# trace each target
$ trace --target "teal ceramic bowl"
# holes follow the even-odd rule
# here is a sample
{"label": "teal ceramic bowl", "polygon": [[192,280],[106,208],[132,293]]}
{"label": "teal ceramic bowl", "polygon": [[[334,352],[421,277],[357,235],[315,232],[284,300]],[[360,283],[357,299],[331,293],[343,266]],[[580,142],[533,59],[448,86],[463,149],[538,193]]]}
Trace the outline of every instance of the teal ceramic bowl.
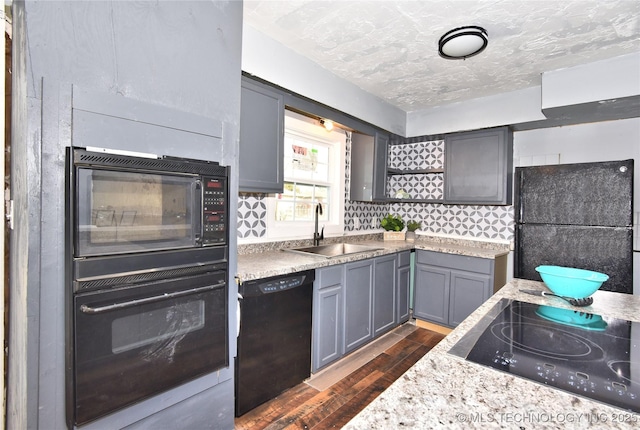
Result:
{"label": "teal ceramic bowl", "polygon": [[609,279],[608,275],[598,272],[574,268],[558,266],[543,265],[539,266],[535,269],[540,275],[543,281],[552,292],[558,295],[576,298],[587,298],[600,288],[603,282]]}

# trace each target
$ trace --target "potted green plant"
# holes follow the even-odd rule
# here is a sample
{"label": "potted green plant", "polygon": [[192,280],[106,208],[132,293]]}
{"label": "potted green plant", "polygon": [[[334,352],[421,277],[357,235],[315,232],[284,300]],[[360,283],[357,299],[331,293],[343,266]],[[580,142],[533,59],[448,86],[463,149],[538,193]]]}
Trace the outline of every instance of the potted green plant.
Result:
{"label": "potted green plant", "polygon": [[387,214],[386,216],[381,219],[381,227],[385,230],[384,235],[384,240],[405,240],[405,235],[403,230],[405,226],[405,224],[401,217],[398,215]]}
{"label": "potted green plant", "polygon": [[415,231],[421,227],[421,222],[412,220],[407,222],[407,227],[406,240],[409,241],[415,241],[416,235]]}

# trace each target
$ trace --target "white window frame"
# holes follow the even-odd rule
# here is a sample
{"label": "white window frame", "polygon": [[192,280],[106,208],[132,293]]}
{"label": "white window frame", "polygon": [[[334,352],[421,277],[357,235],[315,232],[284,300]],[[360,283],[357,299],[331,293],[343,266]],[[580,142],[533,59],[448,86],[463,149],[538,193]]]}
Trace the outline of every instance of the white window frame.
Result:
{"label": "white window frame", "polygon": [[[296,135],[331,145],[330,154],[330,165],[338,167],[330,170],[330,177],[331,193],[330,197],[331,205],[328,221],[319,220],[319,231],[324,227],[324,237],[343,235],[344,231],[345,172],[345,159],[346,137],[344,130],[335,128],[329,132],[319,125],[318,121],[290,111],[285,111],[285,133]],[[275,219],[276,199],[275,194],[269,194],[266,199],[267,219],[266,238],[270,240],[277,239],[281,240],[292,239],[313,239],[314,221],[279,221]],[[286,176],[284,182],[290,182]]]}

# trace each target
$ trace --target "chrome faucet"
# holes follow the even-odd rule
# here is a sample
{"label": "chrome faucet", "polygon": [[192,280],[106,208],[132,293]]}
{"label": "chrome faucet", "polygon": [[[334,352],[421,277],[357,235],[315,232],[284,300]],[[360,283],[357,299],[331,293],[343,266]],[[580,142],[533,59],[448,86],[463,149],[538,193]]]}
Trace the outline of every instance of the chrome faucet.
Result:
{"label": "chrome faucet", "polygon": [[324,227],[323,225],[322,230],[319,234],[318,229],[318,219],[320,214],[321,216],[323,212],[322,208],[322,204],[318,203],[315,209],[314,219],[315,227],[313,237],[313,246],[317,246],[321,243],[319,242],[324,239]]}

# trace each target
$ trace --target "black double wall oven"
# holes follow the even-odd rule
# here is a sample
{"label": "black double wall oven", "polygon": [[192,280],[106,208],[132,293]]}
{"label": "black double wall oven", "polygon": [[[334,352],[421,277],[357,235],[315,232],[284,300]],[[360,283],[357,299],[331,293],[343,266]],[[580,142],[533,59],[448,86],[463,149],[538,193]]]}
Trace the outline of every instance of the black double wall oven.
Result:
{"label": "black double wall oven", "polygon": [[147,157],[80,148],[67,148],[66,200],[67,354],[67,419],[69,426],[79,426],[228,365],[228,168],[213,162],[167,157]]}

